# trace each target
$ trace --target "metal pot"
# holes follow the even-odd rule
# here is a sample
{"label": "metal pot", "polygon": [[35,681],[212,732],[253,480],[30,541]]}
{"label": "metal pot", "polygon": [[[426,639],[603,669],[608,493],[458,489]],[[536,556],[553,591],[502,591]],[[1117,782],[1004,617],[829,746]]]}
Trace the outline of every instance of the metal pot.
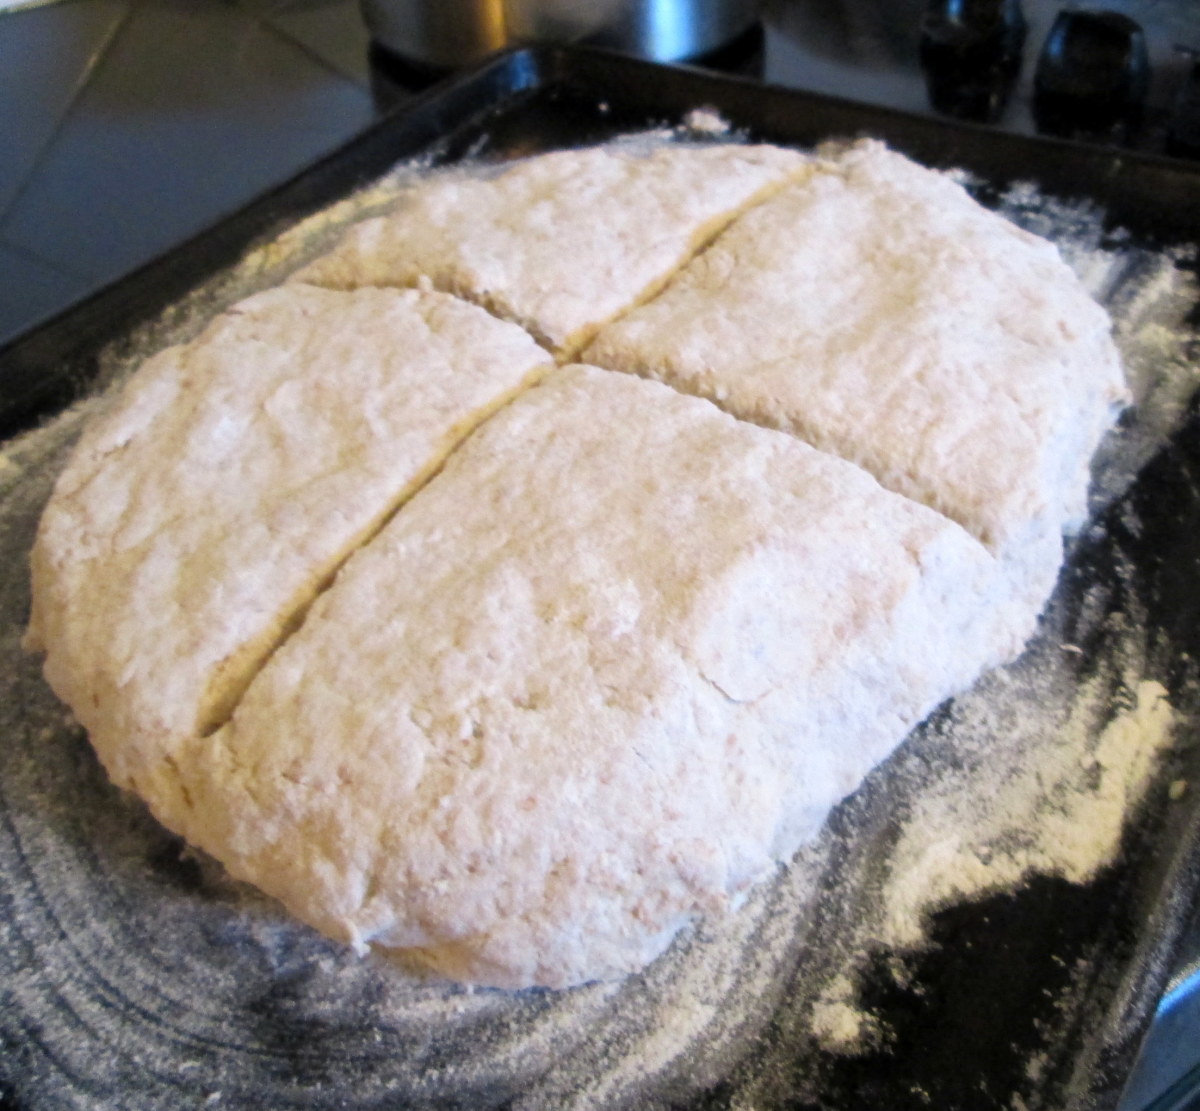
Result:
{"label": "metal pot", "polygon": [[759,0],[360,0],[368,31],[377,44],[411,61],[438,67],[455,67],[474,61],[491,52],[522,42],[585,42],[617,49],[658,61],[677,61],[703,55],[725,45],[751,26],[758,16]]}

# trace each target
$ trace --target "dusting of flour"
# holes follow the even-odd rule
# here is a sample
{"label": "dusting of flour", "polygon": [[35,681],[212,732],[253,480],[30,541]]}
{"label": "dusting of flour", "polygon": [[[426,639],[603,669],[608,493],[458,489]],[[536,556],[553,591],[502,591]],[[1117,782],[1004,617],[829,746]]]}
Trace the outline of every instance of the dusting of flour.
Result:
{"label": "dusting of flour", "polygon": [[[1153,680],[1137,680],[1130,693],[1134,703],[1096,731],[1111,703],[1111,689],[1103,676],[1084,681],[1078,698],[1061,726],[1028,717],[1013,724],[1024,733],[1009,739],[1021,756],[1002,775],[989,775],[985,790],[965,798],[958,784],[937,783],[919,796],[894,851],[879,938],[888,947],[903,948],[921,945],[927,911],[1020,885],[1030,874],[1057,875],[1079,884],[1088,881],[1117,855],[1127,813],[1140,801],[1158,756],[1171,740],[1174,717],[1164,686]],[[973,721],[969,708],[952,731],[953,743],[969,749],[993,742],[996,725],[983,716]],[[1012,682],[1011,674],[1000,674],[994,683]]]}

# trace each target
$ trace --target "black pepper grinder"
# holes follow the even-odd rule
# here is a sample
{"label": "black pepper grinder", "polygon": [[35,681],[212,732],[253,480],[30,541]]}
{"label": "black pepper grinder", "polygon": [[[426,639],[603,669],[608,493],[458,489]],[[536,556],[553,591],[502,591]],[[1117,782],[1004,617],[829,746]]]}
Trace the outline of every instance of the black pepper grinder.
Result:
{"label": "black pepper grinder", "polygon": [[931,0],[922,23],[920,62],[925,75],[930,100],[935,110],[954,117],[989,123],[999,119],[1018,76],[1027,26],[1020,0]]}

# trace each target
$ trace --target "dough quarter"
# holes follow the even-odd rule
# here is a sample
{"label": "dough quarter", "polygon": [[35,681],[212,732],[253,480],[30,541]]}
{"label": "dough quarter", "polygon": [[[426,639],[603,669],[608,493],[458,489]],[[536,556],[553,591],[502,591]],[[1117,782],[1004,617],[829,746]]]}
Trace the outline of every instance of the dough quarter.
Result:
{"label": "dough quarter", "polygon": [[871,141],[829,151],[814,173],[747,213],[677,274],[661,295],[606,327],[584,353],[589,362],[653,377],[714,401],[742,419],[791,432],[820,448],[856,462],[889,488],[950,516],[993,550],[1014,556],[1083,523],[1091,455],[1128,395],[1107,317],[1050,245],[978,205],[957,183]]}
{"label": "dough quarter", "polygon": [[370,289],[347,294],[296,284],[256,295],[217,318],[195,341],[155,355],[130,379],[107,413],[86,429],[43,516],[32,557],[34,606],[26,644],[46,652],[45,675],[85,727],[114,783],[139,790],[162,814],[174,807],[177,782],[170,765],[179,738],[205,732],[222,721],[262,661],[299,618],[339,564],[422,483],[473,425],[549,368],[545,354],[526,334],[472,306],[442,294]]}
{"label": "dough quarter", "polygon": [[808,170],[809,160],[795,151],[760,145],[668,145],[648,151],[611,146],[558,152],[522,161],[491,178],[437,177],[416,188],[389,214],[369,219],[352,228],[331,253],[300,271],[298,279],[341,289],[369,285],[414,286],[422,283],[463,296],[523,326],[559,355],[571,356],[605,322],[655,293],[676,269],[735,216]]}

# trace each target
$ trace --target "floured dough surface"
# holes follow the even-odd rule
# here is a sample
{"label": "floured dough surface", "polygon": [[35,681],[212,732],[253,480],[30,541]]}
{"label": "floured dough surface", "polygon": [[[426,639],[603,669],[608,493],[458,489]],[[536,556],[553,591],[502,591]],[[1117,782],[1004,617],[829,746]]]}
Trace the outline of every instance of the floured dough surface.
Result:
{"label": "floured dough surface", "polygon": [[689,918],[722,911],[820,826],[829,810],[939,702],[1020,648],[1034,613],[1009,603],[996,560],[955,523],[881,488],[859,468],[656,384],[587,367],[568,367],[520,397],[475,434],[372,542],[350,559],[299,632],[269,661],[226,726],[179,757],[192,799],[185,834],[325,932],[353,943],[405,947],[445,974],[489,985],[562,985],[641,968]]}
{"label": "floured dough surface", "polygon": [[657,291],[672,273],[738,213],[808,170],[809,160],[796,152],[774,147],[725,144],[661,147],[650,152],[607,147],[557,152],[519,163],[490,179],[443,176],[420,185],[393,212],[357,224],[331,253],[300,271],[297,279],[340,289],[370,285],[415,286],[423,282],[468,298],[523,326],[558,353],[572,354],[607,320]]}
{"label": "floured dough surface", "polygon": [[662,295],[607,327],[586,351],[587,361],[660,379],[679,388],[714,400],[738,417],[795,433],[819,448],[855,460],[890,488],[947,514],[998,553],[1041,542],[1083,521],[1091,455],[1127,393],[1107,318],[1050,245],[980,207],[958,184],[870,141],[832,152],[812,175],[748,213],[681,272]]}
{"label": "floured dough surface", "polygon": [[215,320],[194,343],[167,349],[142,366],[104,416],[86,430],[43,516],[33,556],[34,606],[27,642],[46,651],[46,678],[80,718],[115,783],[139,789],[163,809],[175,778],[163,769],[179,739],[218,725],[257,667],[345,556],[363,541],[481,418],[547,369],[545,354],[526,334],[472,306],[441,294],[372,289],[346,294],[297,284],[254,296]]}
{"label": "floured dough surface", "polygon": [[[984,211],[948,180],[868,142],[813,158],[758,146],[610,147],[545,155],[487,177],[437,176],[413,188],[393,214],[359,224],[329,256],[215,320],[197,341],[152,357],[82,440],[48,504],[33,556],[34,602],[28,645],[46,651],[46,677],[86,727],[114,782],[138,790],[161,820],[326,933],[355,945],[404,949],[449,977],[498,986],[566,985],[640,969],[697,915],[722,913],[821,826],[829,810],[934,707],[1021,650],[1055,581],[1063,531],[1081,518],[1090,456],[1124,391],[1106,319],[1050,247]],[[494,314],[522,323],[562,359],[604,326],[588,350],[604,366],[557,369],[532,334]]]}

